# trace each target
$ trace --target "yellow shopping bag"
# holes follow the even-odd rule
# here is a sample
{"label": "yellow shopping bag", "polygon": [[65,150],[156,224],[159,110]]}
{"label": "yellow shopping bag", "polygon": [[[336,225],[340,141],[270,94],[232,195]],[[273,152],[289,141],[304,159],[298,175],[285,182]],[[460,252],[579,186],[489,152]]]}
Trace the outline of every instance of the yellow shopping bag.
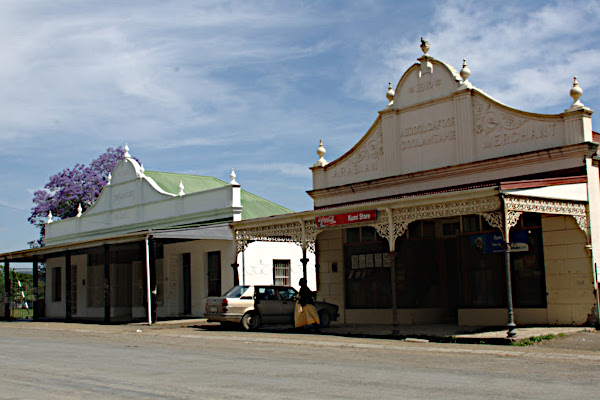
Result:
{"label": "yellow shopping bag", "polygon": [[318,314],[314,305],[310,304],[305,305],[304,307],[300,305],[299,301],[296,302],[294,316],[294,320],[296,328],[307,326],[313,324],[320,324]]}

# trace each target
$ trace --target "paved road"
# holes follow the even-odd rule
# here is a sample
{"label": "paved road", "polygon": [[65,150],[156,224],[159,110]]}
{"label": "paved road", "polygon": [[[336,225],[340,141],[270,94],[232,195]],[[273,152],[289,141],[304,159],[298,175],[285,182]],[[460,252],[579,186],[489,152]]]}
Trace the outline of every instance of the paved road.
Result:
{"label": "paved road", "polygon": [[316,335],[260,332],[254,333],[173,328],[156,329],[131,327],[76,326],[64,324],[20,324],[0,323],[0,399],[149,398],[174,399],[359,399],[438,398],[451,399],[512,398],[535,399],[596,398],[600,390],[600,355],[596,353],[539,348],[528,349],[492,346],[472,346],[456,344],[410,343],[386,340],[339,338]]}

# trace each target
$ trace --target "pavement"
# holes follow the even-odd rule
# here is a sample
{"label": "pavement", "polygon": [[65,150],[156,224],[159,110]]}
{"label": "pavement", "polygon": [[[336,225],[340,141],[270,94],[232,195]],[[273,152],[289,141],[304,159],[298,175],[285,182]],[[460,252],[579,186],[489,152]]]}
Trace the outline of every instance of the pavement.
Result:
{"label": "pavement", "polygon": [[[387,325],[342,324],[334,323],[330,327],[319,330],[321,335],[334,336],[391,339],[403,340],[410,342],[424,342],[479,344],[512,345],[524,344],[547,345],[551,342],[560,343],[567,348],[590,350],[600,352],[600,332],[593,327],[569,326],[535,326],[519,327],[515,329],[516,335],[511,338],[507,338],[507,328],[495,328],[472,326],[460,326],[449,324],[401,325],[395,326]],[[168,328],[177,326],[215,331],[225,329],[234,330],[238,327],[223,328],[219,323],[210,323],[205,319],[182,320],[160,321],[151,327],[144,323],[136,324],[155,329]],[[289,326],[266,326],[260,330],[280,332],[298,331]],[[543,340],[535,341],[530,338],[546,338]]]}
{"label": "pavement", "polygon": [[[333,323],[330,327],[321,329],[318,333],[324,337],[386,339],[425,343],[461,343],[465,344],[520,345],[590,351],[600,353],[600,332],[591,327],[555,326],[531,326],[517,327],[515,337],[507,338],[507,328],[495,328],[446,324],[406,325],[370,325]],[[218,323],[212,323],[203,318],[159,321],[151,326],[143,322],[120,324],[108,324],[85,322],[74,322],[70,323],[49,321],[33,322],[16,321],[1,324],[21,325],[36,329],[67,330],[87,330],[113,332],[141,331],[159,333],[166,330],[170,333],[187,334],[197,331],[219,332],[230,331],[241,331],[242,327],[232,326],[223,327]],[[294,329],[291,325],[264,326],[261,331],[268,332],[298,334],[296,333],[315,333],[309,329]]]}

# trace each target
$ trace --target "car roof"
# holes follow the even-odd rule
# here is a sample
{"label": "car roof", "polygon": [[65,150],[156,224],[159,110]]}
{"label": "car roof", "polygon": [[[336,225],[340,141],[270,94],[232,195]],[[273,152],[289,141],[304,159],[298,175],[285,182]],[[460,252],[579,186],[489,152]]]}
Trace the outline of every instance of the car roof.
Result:
{"label": "car roof", "polygon": [[295,290],[293,287],[289,286],[271,285],[250,285],[253,286],[256,288],[263,288],[282,289],[290,289],[290,288]]}

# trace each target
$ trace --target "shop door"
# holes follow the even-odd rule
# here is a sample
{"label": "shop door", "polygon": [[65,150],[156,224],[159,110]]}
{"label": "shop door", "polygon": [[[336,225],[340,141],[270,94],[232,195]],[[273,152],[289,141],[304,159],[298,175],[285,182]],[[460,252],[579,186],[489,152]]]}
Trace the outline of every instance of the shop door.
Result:
{"label": "shop door", "polygon": [[191,299],[191,260],[190,253],[184,253],[182,256],[183,284],[183,314],[188,315],[192,314]]}
{"label": "shop door", "polygon": [[446,315],[447,322],[457,322],[458,318],[458,302],[459,280],[459,242],[457,238],[447,238],[443,240],[443,249],[442,268],[444,280]]}

